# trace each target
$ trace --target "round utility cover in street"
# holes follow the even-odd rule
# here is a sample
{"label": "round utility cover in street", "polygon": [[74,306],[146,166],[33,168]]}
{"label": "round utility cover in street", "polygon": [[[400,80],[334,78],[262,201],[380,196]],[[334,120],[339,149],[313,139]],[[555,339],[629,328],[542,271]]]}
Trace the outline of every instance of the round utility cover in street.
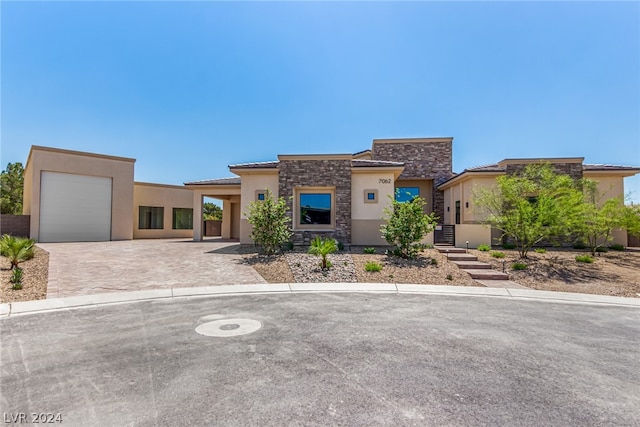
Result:
{"label": "round utility cover in street", "polygon": [[205,336],[220,337],[230,337],[248,334],[256,331],[262,327],[261,322],[250,319],[223,319],[209,322],[200,325],[195,329],[197,333]]}

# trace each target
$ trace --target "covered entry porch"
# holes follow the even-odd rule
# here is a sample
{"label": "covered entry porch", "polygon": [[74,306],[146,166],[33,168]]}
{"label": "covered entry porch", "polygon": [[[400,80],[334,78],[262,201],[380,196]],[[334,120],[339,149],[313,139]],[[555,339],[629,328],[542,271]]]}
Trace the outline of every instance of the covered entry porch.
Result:
{"label": "covered entry porch", "polygon": [[223,206],[221,233],[222,239],[230,239],[239,240],[240,238],[241,196],[240,183],[240,177],[227,178],[192,182],[185,183],[185,186],[193,191],[193,241],[199,241],[203,240],[204,231],[203,210],[204,197],[222,200]]}

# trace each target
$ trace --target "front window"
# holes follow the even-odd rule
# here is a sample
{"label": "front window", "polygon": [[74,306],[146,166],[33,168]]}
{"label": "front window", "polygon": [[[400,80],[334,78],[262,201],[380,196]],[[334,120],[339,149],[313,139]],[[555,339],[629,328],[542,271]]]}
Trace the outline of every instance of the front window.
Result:
{"label": "front window", "polygon": [[331,217],[332,197],[331,193],[299,193],[299,207],[300,211],[299,220],[299,225],[332,225]]}
{"label": "front window", "polygon": [[163,225],[164,207],[157,207],[139,206],[139,229],[164,229]]}
{"label": "front window", "polygon": [[416,198],[420,196],[420,192],[419,187],[397,187],[395,191],[395,200],[401,203],[411,201]]}
{"label": "front window", "polygon": [[193,209],[189,208],[173,208],[173,220],[172,218],[173,225],[173,229],[193,229]]}

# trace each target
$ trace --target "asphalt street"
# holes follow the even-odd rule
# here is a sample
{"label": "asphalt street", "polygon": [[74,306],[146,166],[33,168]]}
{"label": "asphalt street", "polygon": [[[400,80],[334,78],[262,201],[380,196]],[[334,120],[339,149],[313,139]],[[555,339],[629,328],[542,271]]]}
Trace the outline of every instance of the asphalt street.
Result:
{"label": "asphalt street", "polygon": [[640,425],[640,312],[639,308],[462,296],[356,293],[294,293],[174,299],[111,305],[9,317],[0,320],[1,391],[0,402],[2,421],[7,425],[23,416],[27,423],[43,414],[63,426],[324,425],[464,426],[489,425],[522,426],[583,426]]}

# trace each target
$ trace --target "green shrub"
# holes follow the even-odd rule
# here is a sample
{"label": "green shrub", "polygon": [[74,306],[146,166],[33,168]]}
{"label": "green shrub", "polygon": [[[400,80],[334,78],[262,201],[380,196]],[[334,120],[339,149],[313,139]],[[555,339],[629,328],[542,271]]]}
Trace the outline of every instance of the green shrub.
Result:
{"label": "green shrub", "polygon": [[434,247],[434,245],[432,244],[425,244],[424,247],[426,249],[433,249]]}
{"label": "green shrub", "polygon": [[374,254],[376,253],[376,249],[373,247],[367,247],[363,249],[363,252],[366,254]]}
{"label": "green shrub", "polygon": [[598,247],[597,247],[595,251],[597,252],[604,253],[608,252],[608,249],[606,247],[600,246]]}
{"label": "green shrub", "polygon": [[438,260],[434,258],[431,258],[430,264],[434,266],[437,266],[438,264]]}
{"label": "green shrub", "polygon": [[516,248],[516,245],[514,243],[506,242],[501,246],[505,249],[507,249],[507,250]]}
{"label": "green shrub", "polygon": [[543,254],[547,252],[548,251],[544,248],[538,248],[534,249],[535,252],[541,254]]}
{"label": "green shrub", "polygon": [[573,248],[576,249],[586,249],[587,246],[586,245],[583,241],[579,240],[575,242],[574,241]]}
{"label": "green shrub", "polygon": [[424,212],[424,207],[426,203],[424,199],[417,197],[410,201],[400,202],[390,196],[390,206],[384,209],[384,215],[383,219],[385,223],[381,228],[382,236],[389,244],[395,246],[398,254],[404,258],[413,258],[417,256],[418,244],[426,235],[434,230],[437,220],[435,214],[426,215]]}
{"label": "green shrub", "polygon": [[617,251],[624,251],[625,249],[625,247],[621,244],[615,243],[610,245],[609,244],[609,248],[612,250]]}
{"label": "green shrub", "polygon": [[492,253],[491,251],[491,256],[495,258],[504,258],[506,253],[498,251],[493,251]]}
{"label": "green shrub", "polygon": [[10,282],[13,284],[12,289],[14,290],[18,290],[22,289],[22,285],[23,271],[20,267],[14,267],[16,268],[12,269],[12,273],[10,278]]}
{"label": "green shrub", "polygon": [[320,264],[322,269],[328,269],[332,267],[331,263],[327,260],[328,255],[335,252],[338,248],[336,240],[332,239],[323,239],[318,236],[312,240],[308,253],[321,256],[322,259]]}
{"label": "green shrub", "polygon": [[287,216],[288,207],[285,199],[280,197],[276,201],[268,189],[264,201],[254,201],[249,204],[245,213],[248,221],[252,226],[250,237],[256,244],[261,245],[265,254],[270,255],[288,241],[292,234],[292,231],[290,226],[291,218]]}
{"label": "green shrub", "polygon": [[339,241],[337,241],[337,248],[339,251],[343,251],[344,250],[344,246],[343,242]]}
{"label": "green shrub", "polygon": [[374,261],[370,261],[365,264],[365,271],[370,272],[380,272],[382,269],[382,265]]}
{"label": "green shrub", "polygon": [[453,278],[452,274],[447,274],[446,279],[452,281],[453,279]]}
{"label": "green shrub", "polygon": [[491,246],[486,244],[480,244],[477,248],[477,250],[481,251],[486,252],[491,250]]}
{"label": "green shrub", "polygon": [[292,251],[294,247],[294,245],[292,241],[288,241],[288,242],[283,243],[281,247],[282,251]]}
{"label": "green shrub", "polygon": [[528,268],[527,264],[518,262],[514,263],[511,266],[513,270],[524,270]]}
{"label": "green shrub", "polygon": [[574,258],[577,262],[588,263],[593,263],[595,259],[588,255],[578,255]]}

